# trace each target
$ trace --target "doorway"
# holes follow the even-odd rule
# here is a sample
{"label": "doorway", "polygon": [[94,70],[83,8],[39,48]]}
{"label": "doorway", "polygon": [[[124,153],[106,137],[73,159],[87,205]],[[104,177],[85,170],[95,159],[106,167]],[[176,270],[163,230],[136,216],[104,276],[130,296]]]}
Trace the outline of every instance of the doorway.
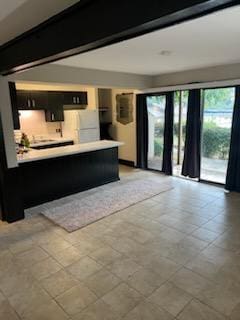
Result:
{"label": "doorway", "polygon": [[225,184],[228,162],[229,149],[230,147],[231,131],[235,92],[235,88],[230,87],[228,88],[206,89],[202,90],[202,97],[203,105],[202,110],[203,114],[202,119],[202,135],[201,170],[201,174],[200,179],[203,180],[218,183]]}

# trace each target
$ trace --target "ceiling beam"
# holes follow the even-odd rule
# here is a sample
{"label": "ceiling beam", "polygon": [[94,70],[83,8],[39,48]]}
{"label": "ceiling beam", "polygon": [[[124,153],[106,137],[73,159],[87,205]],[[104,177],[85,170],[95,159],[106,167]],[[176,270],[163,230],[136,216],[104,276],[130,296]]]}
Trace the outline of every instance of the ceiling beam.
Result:
{"label": "ceiling beam", "polygon": [[123,0],[119,1],[109,0],[81,0],[76,4],[36,27],[0,47],[0,74],[5,75],[64,58],[128,39],[178,23],[204,15],[214,11],[238,4],[239,1],[231,0],[169,0],[165,1],[153,0]]}

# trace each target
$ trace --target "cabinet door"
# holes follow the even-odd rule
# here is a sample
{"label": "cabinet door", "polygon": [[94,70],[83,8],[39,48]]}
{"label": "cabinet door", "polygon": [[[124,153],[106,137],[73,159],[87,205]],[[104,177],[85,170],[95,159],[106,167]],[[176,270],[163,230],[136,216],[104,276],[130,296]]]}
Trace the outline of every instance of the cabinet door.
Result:
{"label": "cabinet door", "polygon": [[19,110],[24,110],[31,109],[32,106],[31,101],[31,93],[28,91],[22,90],[18,90],[17,93],[17,106]]}
{"label": "cabinet door", "polygon": [[64,92],[64,104],[67,105],[87,105],[87,92]]}
{"label": "cabinet door", "polygon": [[11,99],[12,113],[14,129],[17,130],[21,129],[20,128],[19,111],[18,112],[17,101],[17,96],[16,87],[14,82],[9,82],[10,98]]}
{"label": "cabinet door", "polygon": [[80,102],[80,104],[85,105],[89,104],[88,103],[88,101],[87,92],[80,92],[78,95]]}
{"label": "cabinet door", "polygon": [[63,105],[63,93],[61,92],[48,92],[48,109],[54,110],[57,109],[61,107],[62,109]]}
{"label": "cabinet door", "polygon": [[45,91],[32,91],[31,94],[31,98],[32,108],[35,109],[42,110],[47,108],[48,102],[48,93]]}
{"label": "cabinet door", "polygon": [[64,121],[64,116],[63,107],[62,109],[54,110],[45,110],[45,118],[46,122],[57,122]]}
{"label": "cabinet door", "polygon": [[63,104],[63,94],[60,92],[48,92],[48,105],[47,109],[45,113],[46,116],[45,117],[47,122],[51,122],[64,121]]}

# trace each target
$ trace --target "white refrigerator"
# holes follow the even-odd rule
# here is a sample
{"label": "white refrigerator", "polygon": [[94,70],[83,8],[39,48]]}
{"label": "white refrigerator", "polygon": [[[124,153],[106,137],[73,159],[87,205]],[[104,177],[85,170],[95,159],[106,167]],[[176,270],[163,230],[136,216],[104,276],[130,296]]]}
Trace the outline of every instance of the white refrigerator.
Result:
{"label": "white refrigerator", "polygon": [[69,138],[73,139],[75,144],[83,143],[92,142],[100,140],[99,117],[98,110],[64,110],[64,121],[62,124],[63,136]]}

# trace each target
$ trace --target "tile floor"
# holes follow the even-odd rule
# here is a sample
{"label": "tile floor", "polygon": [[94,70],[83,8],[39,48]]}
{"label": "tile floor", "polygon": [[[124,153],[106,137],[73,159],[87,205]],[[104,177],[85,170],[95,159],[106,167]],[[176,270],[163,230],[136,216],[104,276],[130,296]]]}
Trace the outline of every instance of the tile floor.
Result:
{"label": "tile floor", "polygon": [[127,169],[122,167],[121,174],[134,179],[134,175],[139,174],[147,176],[154,175],[160,180],[170,182],[174,189],[156,196],[95,223],[73,233],[68,233],[37,213],[22,221],[11,225],[0,223],[0,320],[6,320],[120,320],[169,320],[173,319],[184,320],[218,320],[223,319],[240,320],[240,196],[236,194],[225,194],[221,188],[171,177],[166,177],[160,174]]}

